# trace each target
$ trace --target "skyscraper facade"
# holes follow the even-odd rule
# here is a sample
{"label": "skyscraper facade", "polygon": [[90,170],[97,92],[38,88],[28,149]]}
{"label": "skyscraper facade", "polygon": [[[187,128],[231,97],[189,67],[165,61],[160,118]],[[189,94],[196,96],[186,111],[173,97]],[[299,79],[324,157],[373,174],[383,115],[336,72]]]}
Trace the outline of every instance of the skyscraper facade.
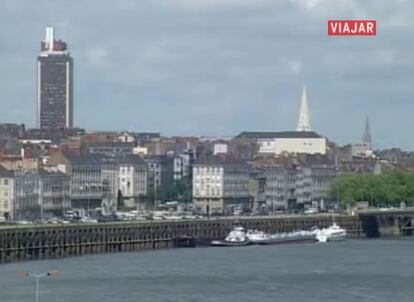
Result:
{"label": "skyscraper facade", "polygon": [[59,128],[73,128],[73,60],[68,51],[66,42],[54,39],[54,27],[46,27],[46,39],[41,42],[41,52],[37,60],[38,66],[37,70],[38,74],[38,101],[38,109],[37,124],[38,128],[46,129]]}

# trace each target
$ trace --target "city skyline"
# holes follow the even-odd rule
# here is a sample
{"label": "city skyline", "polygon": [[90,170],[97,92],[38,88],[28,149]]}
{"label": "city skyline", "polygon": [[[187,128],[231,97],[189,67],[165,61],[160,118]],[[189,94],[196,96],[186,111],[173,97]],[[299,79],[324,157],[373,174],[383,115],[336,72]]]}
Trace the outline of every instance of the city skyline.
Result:
{"label": "city skyline", "polygon": [[414,100],[414,40],[414,0],[105,0],[72,1],[56,0],[0,0],[0,227],[0,282],[4,288],[0,293],[0,301],[162,301],[199,302],[266,301],[409,301],[414,295],[412,257],[414,234],[414,143],[412,139]]}
{"label": "city skyline", "polygon": [[[247,1],[230,1],[226,3],[202,0],[196,4],[188,1],[160,1],[155,3],[126,1],[121,4],[103,3],[98,12],[93,11],[93,2],[86,4],[85,13],[78,12],[74,4],[65,5],[46,1],[35,4],[40,13],[28,19],[24,27],[16,26],[15,12],[31,14],[31,3],[6,1],[1,4],[2,35],[21,37],[7,44],[0,52],[2,65],[14,71],[12,75],[3,76],[0,86],[2,105],[8,110],[2,110],[0,116],[1,122],[23,122],[29,127],[36,125],[34,115],[36,67],[33,58],[37,52],[38,42],[47,23],[55,25],[60,36],[71,43],[71,51],[78,61],[75,73],[75,125],[93,130],[159,131],[167,135],[233,136],[244,130],[279,131],[295,129],[302,85],[306,84],[311,109],[313,130],[340,144],[360,142],[364,127],[365,116],[369,115],[375,148],[400,146],[405,149],[414,149],[414,143],[410,141],[410,114],[413,89],[410,84],[413,65],[409,59],[413,46],[401,35],[402,30],[408,37],[412,31],[407,13],[412,5],[405,1],[390,5],[382,1],[359,4],[355,1],[339,1],[335,7],[327,1],[310,1],[306,5],[298,1],[278,2],[262,1],[252,9]],[[326,21],[331,17],[353,17],[376,18],[378,22],[378,36],[367,38],[327,38]],[[65,8],[65,14],[45,13],[46,4],[53,13]],[[297,26],[291,26],[295,20],[302,20]],[[112,23],[105,19],[113,13]],[[117,13],[122,13],[123,19],[117,17]],[[156,19],[144,18],[146,14]],[[97,21],[90,25],[91,18]],[[93,112],[99,113],[91,119]]]}

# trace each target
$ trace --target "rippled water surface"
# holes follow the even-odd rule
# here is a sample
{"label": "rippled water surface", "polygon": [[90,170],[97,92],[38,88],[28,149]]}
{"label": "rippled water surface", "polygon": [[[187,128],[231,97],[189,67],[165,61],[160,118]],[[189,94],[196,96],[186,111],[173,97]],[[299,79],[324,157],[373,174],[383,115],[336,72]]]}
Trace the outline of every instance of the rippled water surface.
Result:
{"label": "rippled water surface", "polygon": [[311,244],[276,246],[253,246],[233,248],[213,248],[179,249],[100,255],[58,260],[27,262],[0,266],[0,302],[17,302],[34,301],[34,280],[18,278],[17,271],[41,272],[57,268],[61,273],[60,277],[42,279],[40,284],[41,294],[40,301],[58,302],[155,301],[280,301],[399,301],[414,301],[414,240],[361,240],[322,244]]}

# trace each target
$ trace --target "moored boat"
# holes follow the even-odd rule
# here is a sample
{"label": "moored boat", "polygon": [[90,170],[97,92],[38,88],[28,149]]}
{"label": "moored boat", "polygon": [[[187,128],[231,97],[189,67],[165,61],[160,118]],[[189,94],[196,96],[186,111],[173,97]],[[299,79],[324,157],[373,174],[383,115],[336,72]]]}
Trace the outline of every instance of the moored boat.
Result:
{"label": "moored boat", "polygon": [[243,246],[255,244],[258,245],[271,245],[278,244],[301,243],[307,243],[316,242],[316,231],[307,231],[301,230],[299,231],[270,234],[257,230],[250,230],[246,231],[243,227],[237,226],[228,234],[224,240],[220,240],[212,241],[211,244],[213,246]]}
{"label": "moored boat", "polygon": [[341,241],[346,239],[347,235],[347,234],[346,230],[338,225],[334,222],[332,225],[327,228],[319,229],[315,231],[316,237],[316,239],[320,242]]}
{"label": "moored boat", "polygon": [[226,237],[224,240],[216,240],[211,242],[212,247],[213,246],[224,246],[222,247],[231,246],[243,246],[251,244],[251,242],[247,236],[244,228],[240,226],[236,226]]}
{"label": "moored boat", "polygon": [[252,244],[265,245],[278,244],[301,243],[307,243],[316,242],[316,234],[313,232],[300,230],[302,231],[289,232],[272,234],[268,234],[261,231],[253,230],[255,231],[248,231],[247,236],[252,243]]}

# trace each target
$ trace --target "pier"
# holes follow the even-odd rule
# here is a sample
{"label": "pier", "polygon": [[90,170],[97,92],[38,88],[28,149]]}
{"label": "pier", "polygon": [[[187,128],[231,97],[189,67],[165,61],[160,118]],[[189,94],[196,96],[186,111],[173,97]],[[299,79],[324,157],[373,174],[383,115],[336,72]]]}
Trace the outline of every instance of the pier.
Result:
{"label": "pier", "polygon": [[[206,244],[211,240],[224,238],[236,223],[248,229],[259,229],[270,233],[285,232],[302,229],[309,229],[314,226],[326,227],[332,224],[332,215],[319,215],[301,216],[245,217],[195,220],[164,221],[122,222],[90,224],[4,226],[0,227],[0,263],[4,263],[18,261],[48,259],[105,253],[138,251],[180,247],[187,247]],[[350,237],[355,238],[360,238],[364,236],[361,222],[357,216],[335,216],[335,221],[347,229]]]}
{"label": "pier", "polygon": [[320,228],[329,226],[334,221],[347,230],[348,237],[353,239],[411,235],[414,228],[414,208],[401,209],[374,210],[358,212],[353,215],[330,215],[326,214],[312,215],[297,215],[246,217],[228,217],[192,220],[162,220],[89,224],[7,225],[0,226],[0,263],[19,261],[61,258],[91,254],[138,251],[206,245],[212,240],[223,239],[236,224],[241,225],[247,229],[258,229],[269,233],[286,232],[303,229],[308,230],[315,226]]}

